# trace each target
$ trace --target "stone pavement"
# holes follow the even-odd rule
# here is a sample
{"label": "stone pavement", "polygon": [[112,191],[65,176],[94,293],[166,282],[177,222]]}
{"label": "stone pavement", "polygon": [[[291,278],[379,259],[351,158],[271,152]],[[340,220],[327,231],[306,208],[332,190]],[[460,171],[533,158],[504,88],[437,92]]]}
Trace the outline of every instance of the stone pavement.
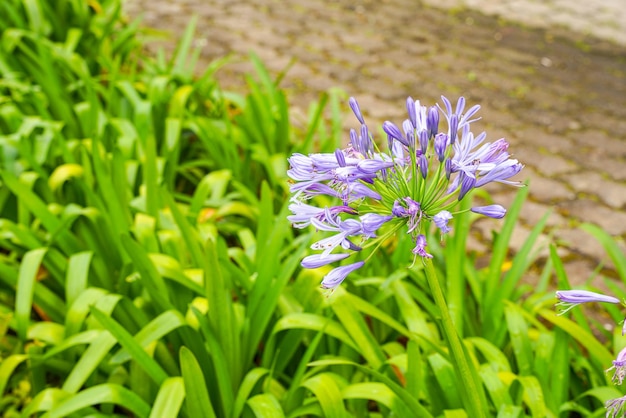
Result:
{"label": "stone pavement", "polygon": [[[561,245],[560,251],[572,283],[587,280],[599,263],[612,266],[599,244],[576,226],[581,222],[594,222],[622,241],[626,236],[626,35],[624,10],[614,11],[612,25],[619,37],[598,32],[598,38],[588,35],[588,26],[571,24],[578,18],[595,23],[611,16],[579,11],[588,5],[617,5],[618,1],[580,0],[525,0],[528,9],[520,9],[521,1],[475,0],[437,0],[439,8],[413,0],[287,0],[127,0],[126,11],[130,16],[144,15],[143,24],[170,32],[172,41],[184,30],[192,14],[199,15],[197,45],[201,46],[204,63],[231,53],[236,60],[219,72],[219,79],[230,88],[245,91],[242,75],[252,70],[246,54],[254,50],[275,75],[296,59],[280,85],[288,90],[290,103],[303,114],[308,104],[329,87],[339,87],[358,99],[370,128],[388,119],[400,124],[405,117],[404,99],[409,95],[429,105],[439,101],[442,94],[453,100],[462,94],[470,104],[479,103],[482,107],[475,130],[486,129],[489,140],[507,137],[513,155],[526,165],[518,179],[530,179],[530,199],[524,206],[512,246],[518,250],[532,227],[550,209],[549,235]],[[472,245],[487,254],[492,230],[502,222],[484,218],[475,225]],[[511,23],[522,10],[543,10],[538,4],[560,5],[551,19],[529,12],[523,25]],[[507,206],[516,191],[509,187],[490,187],[496,201]],[[358,126],[345,105],[345,130]],[[580,6],[563,21],[565,3]],[[470,7],[484,8],[485,15]]]}

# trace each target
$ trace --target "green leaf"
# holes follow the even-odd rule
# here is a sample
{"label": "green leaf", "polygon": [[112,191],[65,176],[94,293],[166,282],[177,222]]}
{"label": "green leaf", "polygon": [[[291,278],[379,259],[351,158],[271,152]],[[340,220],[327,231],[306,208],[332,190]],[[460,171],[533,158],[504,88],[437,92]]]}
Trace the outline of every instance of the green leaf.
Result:
{"label": "green leaf", "polygon": [[152,410],[150,414],[150,418],[172,417],[179,416],[180,409],[185,398],[185,390],[183,378],[179,377],[170,377],[163,382],[156,397]]}
{"label": "green leaf", "polygon": [[0,396],[4,395],[4,391],[15,369],[23,362],[28,359],[28,355],[22,354],[14,354],[2,359],[0,366]]}
{"label": "green leaf", "polygon": [[231,415],[233,418],[240,417],[253,389],[261,379],[269,373],[268,369],[258,367],[251,370],[247,373],[239,387],[233,406],[233,411]]}
{"label": "green leaf", "polygon": [[[163,313],[153,319],[134,335],[134,339],[139,345],[145,349],[152,343],[160,339],[174,330],[187,324],[181,313],[175,310],[171,310]],[[110,361],[111,364],[120,364],[131,359],[131,354],[127,349],[122,349],[112,357]]]}
{"label": "green leaf", "polygon": [[[613,359],[613,355],[591,334],[586,331],[577,324],[563,316],[559,316],[551,310],[541,310],[537,313],[545,319],[561,329],[578,342],[588,353],[589,358],[602,370],[612,363]],[[607,383],[609,383],[609,378],[605,376]]]}
{"label": "green leaf", "polygon": [[301,385],[314,393],[321,407],[324,412],[324,416],[328,418],[344,418],[349,416],[343,403],[342,390],[346,383],[338,375],[330,373],[320,373],[304,381]]}
{"label": "green leaf", "polygon": [[151,408],[136,394],[120,385],[107,383],[91,387],[82,391],[77,394],[66,399],[57,406],[50,410],[48,417],[51,418],[64,417],[77,412],[84,408],[91,406],[107,403],[116,404],[130,411],[138,417],[148,417]]}
{"label": "green leaf", "polygon": [[257,418],[282,418],[285,416],[281,406],[275,396],[265,393],[267,394],[260,394],[253,397],[248,400],[247,404]]}
{"label": "green leaf", "polygon": [[339,287],[333,295],[330,304],[336,316],[349,334],[363,356],[372,368],[377,369],[385,362],[385,355],[372,334],[365,320],[355,308],[351,301],[346,295],[346,291]]}
{"label": "green leaf", "polygon": [[533,358],[532,348],[528,336],[528,327],[519,307],[512,303],[508,303],[505,309],[505,315],[507,327],[513,350],[520,375],[525,376],[532,374]]}
{"label": "green leaf", "polygon": [[47,251],[46,247],[34,250],[31,250],[24,255],[19,271],[16,291],[15,312],[15,317],[18,336],[22,341],[26,341],[27,337],[27,331],[30,324],[30,317],[32,309],[33,294],[37,276],[40,266]]}
{"label": "green leaf", "polygon": [[108,332],[103,332],[94,340],[84,352],[79,360],[74,366],[69,374],[63,383],[62,388],[65,392],[72,393],[77,393],[82,386],[96,369],[100,366],[106,356],[109,355],[110,351],[116,342],[114,337]]}
{"label": "green leaf", "polygon": [[339,340],[345,344],[358,351],[358,346],[350,337],[342,326],[338,323],[320,315],[308,313],[290,313],[280,318],[277,322],[272,332],[273,336],[282,331],[289,329],[306,329],[320,331]]}
{"label": "green leaf", "polygon": [[216,417],[202,371],[197,360],[191,351],[187,348],[183,346],[180,351],[180,360],[181,370],[186,394],[185,403],[189,417],[208,418],[214,418]]}
{"label": "green leaf", "polygon": [[526,405],[530,410],[532,418],[543,418],[548,416],[548,410],[545,405],[544,396],[541,386],[537,379],[533,376],[521,376],[516,379],[523,386],[524,390],[523,398]]}
{"label": "green leaf", "polygon": [[397,396],[392,390],[383,383],[373,382],[365,382],[361,383],[355,383],[343,388],[342,395],[344,399],[365,399],[375,401],[389,408],[394,416],[403,417],[413,416],[413,411],[409,409],[407,405],[401,400]]}
{"label": "green leaf", "polygon": [[325,360],[320,360],[309,363],[309,367],[321,366],[344,365],[349,365],[355,367],[360,371],[373,377],[391,389],[416,415],[422,418],[433,418],[432,414],[423,406],[420,403],[413,395],[409,393],[401,386],[383,374],[366,366],[342,359],[327,359]]}
{"label": "green leaf", "polygon": [[148,354],[126,329],[113,319],[95,307],[91,307],[91,313],[99,323],[111,333],[124,348],[128,351],[130,355],[152,379],[157,385],[161,385],[168,376],[161,366],[152,358]]}

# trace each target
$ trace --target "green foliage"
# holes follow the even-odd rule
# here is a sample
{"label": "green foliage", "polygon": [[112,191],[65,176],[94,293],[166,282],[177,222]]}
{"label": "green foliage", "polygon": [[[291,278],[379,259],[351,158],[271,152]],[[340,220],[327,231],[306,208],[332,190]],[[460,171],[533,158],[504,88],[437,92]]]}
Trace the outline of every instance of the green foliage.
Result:
{"label": "green foliage", "polygon": [[[290,121],[287,98],[256,56],[250,56],[256,72],[247,78],[247,96],[221,91],[213,75],[228,59],[215,61],[196,77],[197,51],[191,48],[195,24],[192,20],[171,60],[143,55],[138,23],[123,21],[119,0],[57,2],[12,0],[0,3],[2,36],[0,50],[0,411],[5,416],[206,416],[211,417],[296,416],[464,416],[464,393],[457,380],[458,358],[450,355],[422,264],[406,270],[407,237],[394,238],[363,269],[363,274],[328,296],[317,288],[324,271],[304,271],[298,267],[312,237],[294,232],[287,220],[286,158],[292,153],[336,148],[341,138],[340,92],[330,91],[311,106],[308,123],[300,132]],[[552,297],[522,281],[535,258],[537,237],[542,233],[547,217],[542,218],[516,256],[509,255],[509,242],[528,189],[521,189],[493,246],[489,266],[479,269],[464,245],[475,216],[462,214],[443,247],[434,244],[435,270],[442,281],[451,319],[473,377],[485,390],[486,415],[535,417],[597,414],[606,398],[618,396],[603,372],[623,342],[576,312],[573,320],[553,314]],[[626,275],[624,256],[611,238],[593,226],[583,226],[605,246],[624,282]],[[542,276],[567,285],[567,277],[553,245]],[[622,319],[619,310],[611,310],[613,320]],[[607,282],[621,298],[624,292]]]}

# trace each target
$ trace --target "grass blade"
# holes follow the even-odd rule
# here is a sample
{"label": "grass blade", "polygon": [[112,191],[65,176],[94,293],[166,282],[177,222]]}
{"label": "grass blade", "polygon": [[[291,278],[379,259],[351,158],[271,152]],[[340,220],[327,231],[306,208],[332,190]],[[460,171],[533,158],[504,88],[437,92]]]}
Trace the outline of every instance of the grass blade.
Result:
{"label": "grass blade", "polygon": [[185,401],[187,412],[189,417],[208,418],[217,418],[214,411],[203,374],[199,364],[192,352],[187,348],[183,346],[180,351],[180,361],[181,369],[186,395]]}
{"label": "grass blade", "polygon": [[22,341],[26,341],[28,328],[30,324],[30,316],[33,309],[32,305],[34,289],[36,283],[36,279],[42,262],[47,250],[46,248],[39,248],[41,249],[31,250],[24,255],[19,271],[16,291],[15,312],[15,317],[18,336]]}
{"label": "grass blade", "polygon": [[172,417],[179,416],[180,409],[185,398],[185,390],[183,378],[179,377],[170,377],[164,381],[160,388],[156,398],[151,412],[149,416],[151,418]]}
{"label": "grass blade", "polygon": [[116,404],[130,411],[137,417],[148,417],[151,408],[136,394],[120,385],[107,383],[99,385],[86,389],[64,401],[49,412],[48,418],[58,418],[65,417],[79,411],[84,408],[105,403]]}

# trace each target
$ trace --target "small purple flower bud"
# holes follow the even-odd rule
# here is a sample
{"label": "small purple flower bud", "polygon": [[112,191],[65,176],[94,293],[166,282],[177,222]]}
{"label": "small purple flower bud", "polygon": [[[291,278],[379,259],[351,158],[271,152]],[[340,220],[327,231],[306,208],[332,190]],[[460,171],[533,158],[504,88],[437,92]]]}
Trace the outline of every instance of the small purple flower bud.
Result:
{"label": "small purple flower bud", "polygon": [[402,206],[398,199],[393,204],[392,211],[392,215],[396,217],[401,218],[405,217],[409,215],[407,209]]}
{"label": "small purple flower bud", "polygon": [[349,104],[353,112],[361,124],[365,123],[359,106],[358,103],[354,97],[350,97],[349,100]]}
{"label": "small purple flower bud", "polygon": [[411,98],[413,97],[408,97],[406,102],[407,112],[412,125],[414,130],[417,126],[416,118],[416,114],[415,101]]}
{"label": "small purple flower bud", "polygon": [[336,254],[319,254],[311,255],[306,257],[302,260],[301,265],[303,268],[312,269],[318,268],[328,264],[342,260],[350,256],[352,254],[342,253]]}
{"label": "small purple flower bud", "polygon": [[482,206],[470,208],[472,212],[476,213],[496,219],[502,219],[506,214],[506,209],[500,205],[489,205],[485,206]]}
{"label": "small purple flower bud", "polygon": [[361,127],[361,152],[365,155],[372,150],[372,143],[367,126],[364,123]]}
{"label": "small purple flower bud", "polygon": [[421,174],[424,179],[427,177],[428,173],[428,160],[424,154],[423,154],[419,156],[418,161],[419,166]]}
{"label": "small purple flower bud", "polygon": [[412,252],[413,253],[422,257],[427,258],[431,258],[434,257],[430,254],[426,252],[425,248],[427,245],[426,238],[423,234],[419,234],[416,239],[416,245]]}
{"label": "small purple flower bud", "polygon": [[444,133],[437,133],[434,139],[434,148],[440,163],[444,161],[445,157],[445,153],[447,148],[448,142],[448,135]]}
{"label": "small purple flower bud", "polygon": [[433,220],[436,226],[441,230],[442,234],[445,234],[451,231],[451,228],[448,227],[448,221],[454,218],[449,211],[444,210],[433,216]]}
{"label": "small purple flower bud", "polygon": [[403,136],[399,129],[396,125],[389,121],[384,121],[382,127],[384,132],[388,134],[388,135],[404,144],[405,146],[409,146],[407,141]]}
{"label": "small purple flower bud", "polygon": [[558,315],[564,314],[576,306],[583,303],[600,302],[619,304],[620,300],[614,297],[594,292],[582,290],[567,290],[565,291],[556,291],[556,296],[559,301],[556,305],[561,307],[561,311]]}
{"label": "small purple flower bud", "polygon": [[420,148],[422,152],[424,155],[427,151],[429,140],[429,136],[428,132],[424,129],[419,132],[419,138]]}
{"label": "small purple flower bud", "polygon": [[340,285],[347,276],[349,274],[355,270],[360,268],[364,265],[364,261],[360,261],[355,263],[344,266],[337,267],[329,272],[323,279],[321,284],[322,288],[327,289],[331,289],[335,288]]}
{"label": "small purple flower bud", "polygon": [[439,114],[438,110],[436,106],[430,106],[427,117],[427,125],[430,137],[437,135],[438,131],[439,118]]}
{"label": "small purple flower bud", "polygon": [[360,153],[363,153],[356,131],[354,129],[350,129],[349,134],[350,138],[350,142],[354,150]]}
{"label": "small purple flower bud", "polygon": [[564,291],[556,291],[556,296],[561,302],[577,304],[593,302],[604,302],[618,304],[620,303],[620,300],[614,297],[594,292],[582,290],[566,290]]}

